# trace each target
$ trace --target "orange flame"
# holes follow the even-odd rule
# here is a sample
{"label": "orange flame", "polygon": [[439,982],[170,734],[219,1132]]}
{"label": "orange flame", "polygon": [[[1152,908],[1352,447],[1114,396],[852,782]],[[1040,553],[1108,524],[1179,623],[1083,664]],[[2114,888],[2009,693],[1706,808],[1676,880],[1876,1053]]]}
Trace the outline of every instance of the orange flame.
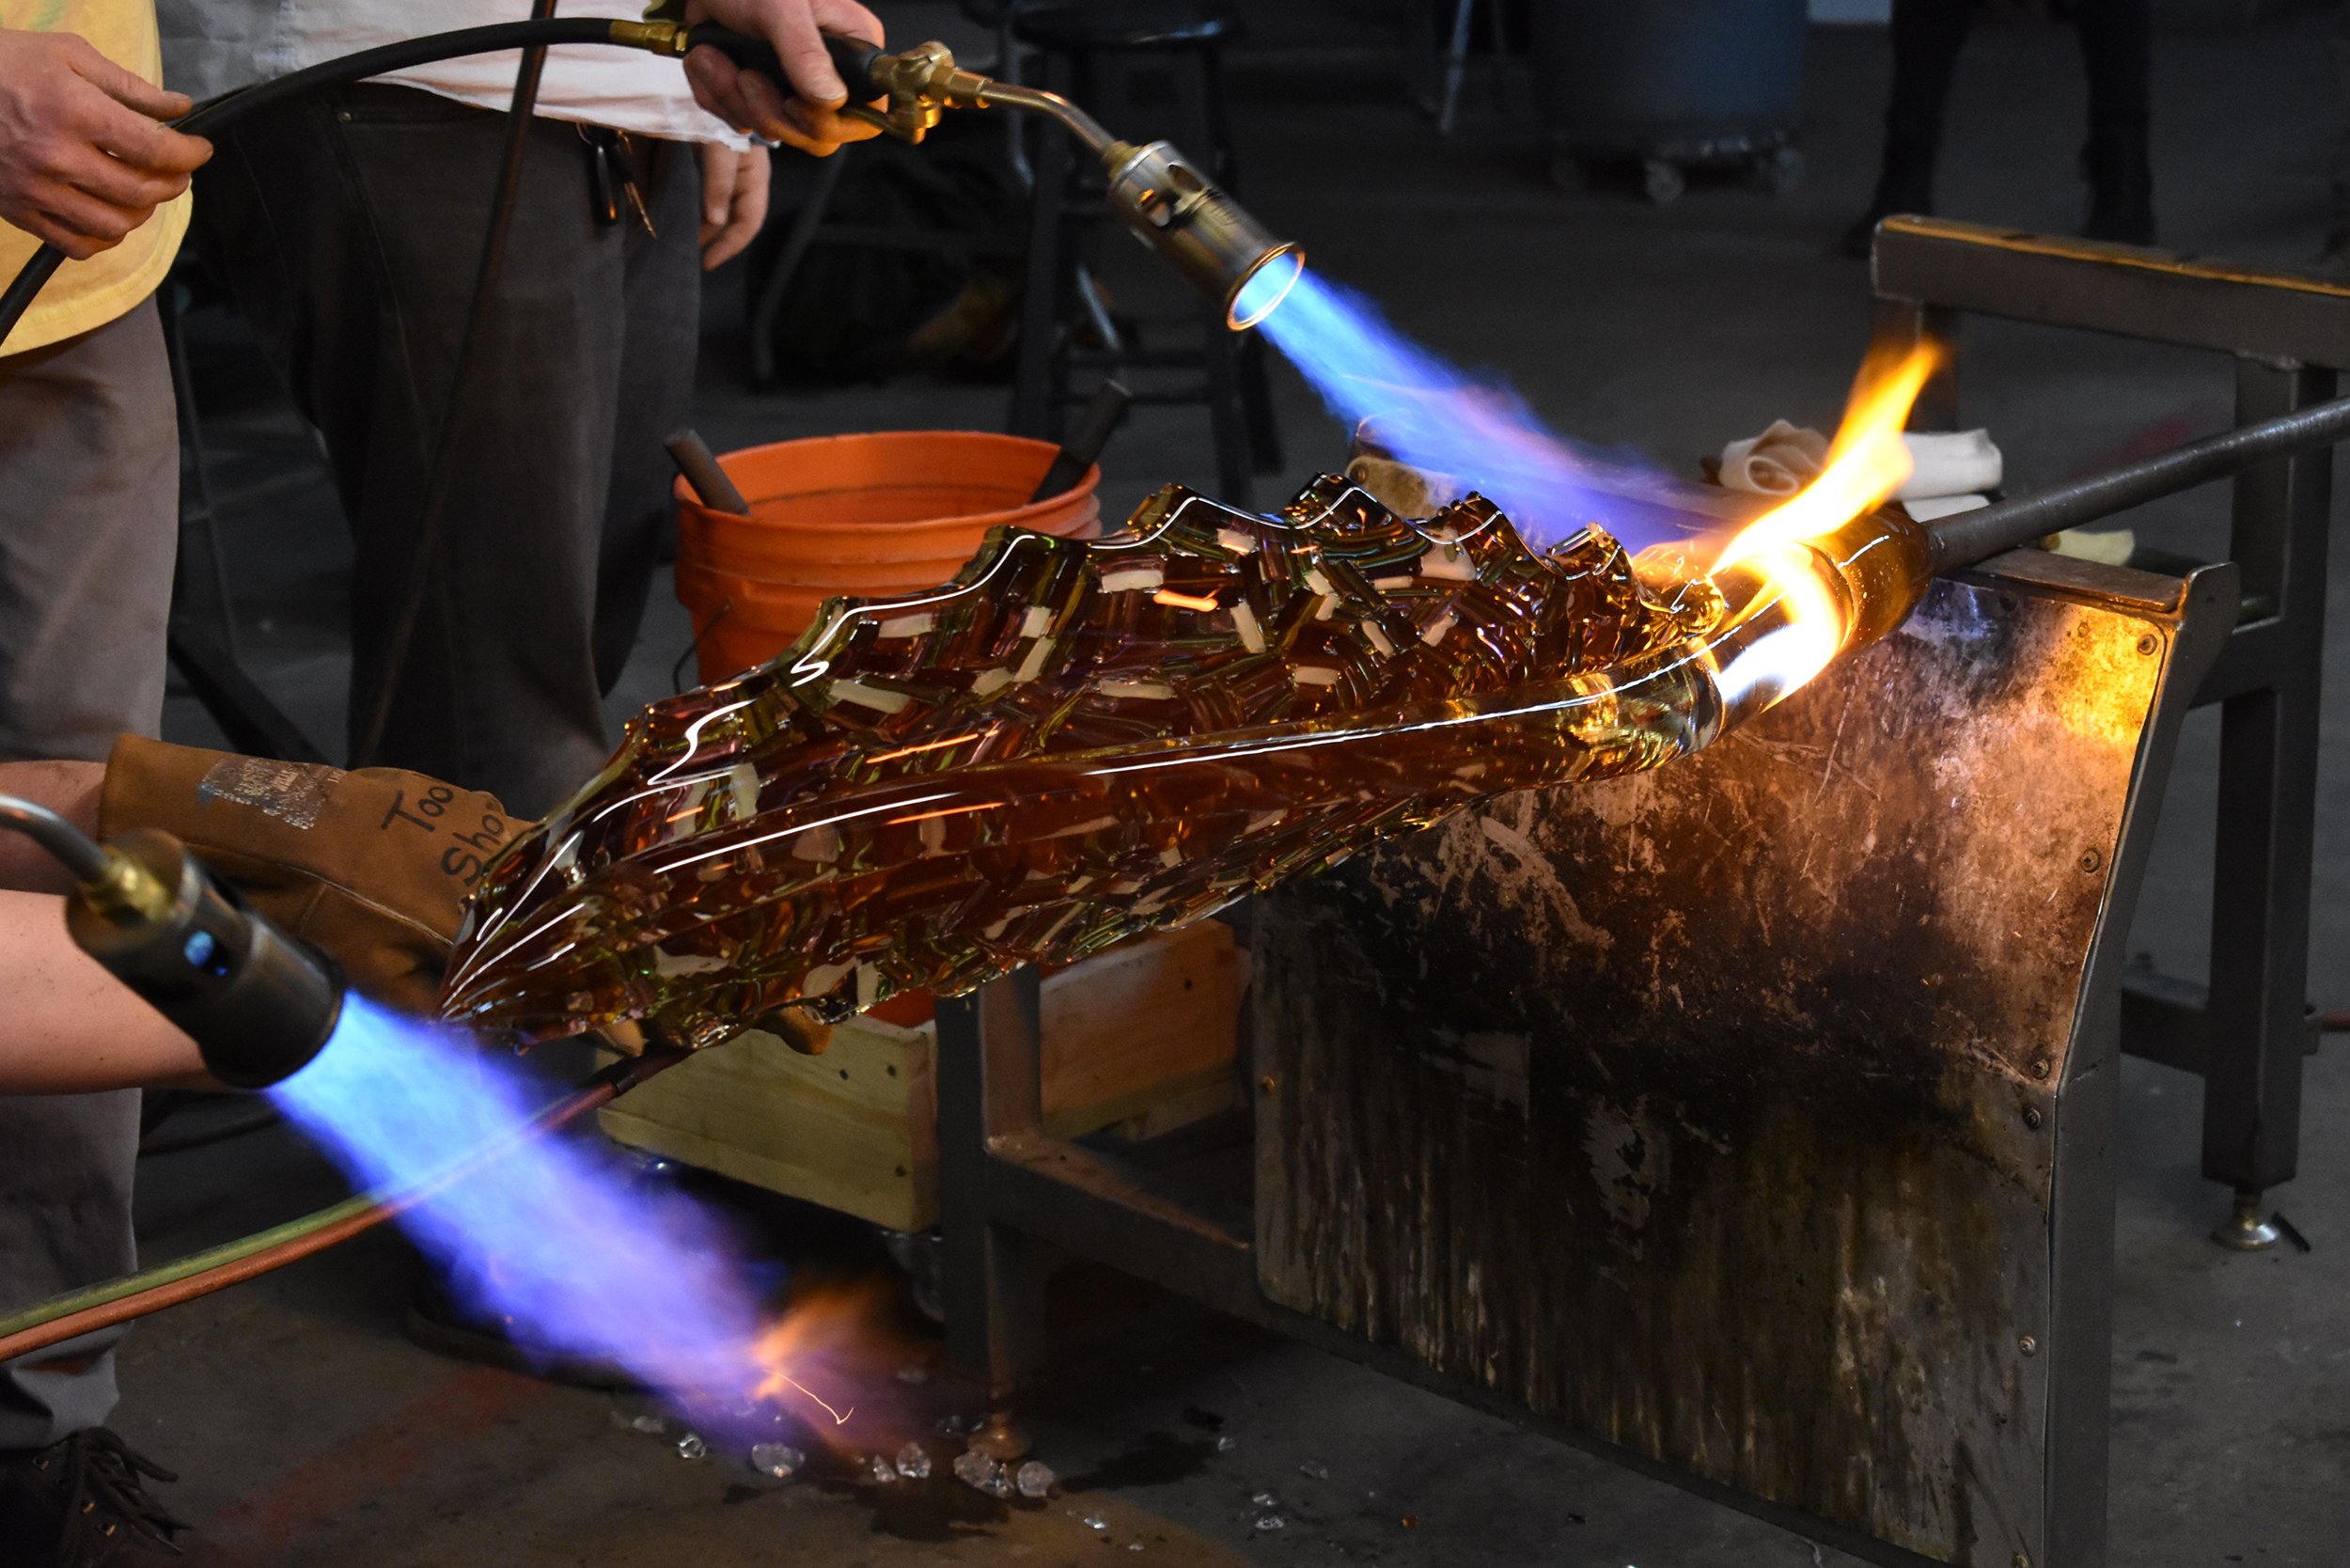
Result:
{"label": "orange flame", "polygon": [[1822,471],[1805,489],[1748,525],[1730,541],[1714,565],[1714,573],[1741,563],[1763,576],[1782,605],[1792,638],[1778,650],[1776,660],[1785,691],[1793,691],[1818,674],[1841,651],[1849,631],[1844,605],[1823,575],[1818,556],[1796,547],[1830,533],[1883,502],[1909,477],[1914,463],[1902,435],[1910,409],[1939,361],[1938,350],[1919,343],[1894,359],[1878,353],[1864,364]]}
{"label": "orange flame", "polygon": [[1714,571],[1829,533],[1885,500],[1910,476],[1913,462],[1902,435],[1911,407],[1941,358],[1937,348],[1921,342],[1888,363],[1884,355],[1873,355],[1863,367],[1821,474],[1805,489],[1755,521],[1732,539],[1715,564]]}
{"label": "orange flame", "polygon": [[886,1311],[886,1289],[871,1284],[797,1291],[791,1306],[763,1331],[752,1353],[761,1376],[750,1394],[755,1401],[797,1405],[818,1418],[810,1425],[841,1427],[854,1416],[855,1408],[841,1389],[871,1375],[885,1348],[878,1324]]}

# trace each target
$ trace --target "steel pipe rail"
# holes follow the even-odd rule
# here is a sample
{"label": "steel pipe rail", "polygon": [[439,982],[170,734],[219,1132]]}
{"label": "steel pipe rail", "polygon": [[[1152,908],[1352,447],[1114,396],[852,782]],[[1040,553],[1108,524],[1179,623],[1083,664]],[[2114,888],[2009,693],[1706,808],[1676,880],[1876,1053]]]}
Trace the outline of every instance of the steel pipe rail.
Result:
{"label": "steel pipe rail", "polygon": [[2292,455],[2350,438],[2350,398],[2343,398],[2221,432],[2107,471],[1937,520],[1930,525],[1935,572],[1970,566],[2068,527],[2102,519],[2135,506],[2236,474],[2265,459]]}

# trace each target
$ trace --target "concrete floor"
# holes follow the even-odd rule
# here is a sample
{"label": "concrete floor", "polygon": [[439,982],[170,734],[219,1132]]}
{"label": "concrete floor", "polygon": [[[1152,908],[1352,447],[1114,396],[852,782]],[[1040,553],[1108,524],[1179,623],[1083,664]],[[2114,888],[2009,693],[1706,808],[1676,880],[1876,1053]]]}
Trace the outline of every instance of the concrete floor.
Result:
{"label": "concrete floor", "polygon": [[[1570,1564],[1742,1568],[1851,1560],[1543,1438],[1108,1279],[1078,1278],[1058,1308],[1059,1368],[1033,1411],[1042,1452],[1073,1484],[1042,1511],[992,1509],[946,1482],[889,1494],[828,1479],[778,1487],[717,1456],[691,1464],[628,1426],[612,1399],[445,1361],[401,1339],[408,1260],[381,1236],[146,1325],[124,1349],[121,1429],[186,1477],[172,1494],[228,1561],[258,1564],[821,1562],[857,1568],[945,1560],[1099,1561],[1105,1544],[1186,1563]],[[1778,416],[1830,425],[1866,332],[1865,273],[1826,249],[1868,193],[1887,59],[1880,33],[1816,35],[1802,133],[1812,178],[1792,197],[1709,184],[1666,211],[1610,188],[1566,196],[1545,184],[1531,135],[1482,102],[1449,144],[1396,103],[1249,101],[1240,115],[1252,208],[1304,241],[1324,271],[1378,295],[1402,324],[1457,359],[1503,368],[1562,430],[1677,467]],[[2350,1558],[2350,1072],[2338,1046],[2310,1062],[2303,1176],[2277,1196],[2315,1250],[2230,1256],[2202,1239],[2223,1204],[2197,1172],[2198,1089],[2190,1078],[2131,1060],[2123,1076],[2111,1559],[2117,1565],[2334,1564]],[[2156,58],[2158,199],[2168,242],[2189,250],[2293,264],[2312,255],[2324,227],[2331,81],[2323,19],[2300,18],[2247,35],[2165,37]],[[338,734],[343,545],[305,436],[212,327],[204,382],[224,480],[242,491],[227,522],[254,665],[316,735]],[[2221,361],[2025,329],[1981,329],[1966,341],[1966,409],[2008,448],[2012,488],[2064,478],[2154,431],[2179,437],[2225,421],[2231,382]],[[1943,193],[1952,214],[2062,231],[2077,221],[2078,69],[2066,33],[1987,28],[1964,62]],[[286,1133],[150,1160],[140,1196],[146,1253],[165,1258],[337,1196],[337,1181]],[[1000,423],[1001,390],[931,384],[760,397],[740,386],[729,287],[713,289],[700,424],[718,447],[838,429]],[[2135,943],[2185,973],[2201,969],[2215,727],[2191,724]],[[2350,636],[2333,638],[2311,991],[2322,1006],[2350,1004]],[[1167,478],[1206,481],[1204,430],[1186,413],[1142,414],[1108,454],[1113,513]],[[660,594],[617,714],[662,691],[689,631]],[[1278,384],[1295,478],[1336,460],[1340,435],[1286,370]],[[2150,510],[2139,525],[2170,543],[2224,539],[2220,498],[2208,493]],[[202,714],[178,700],[174,734],[206,739]],[[932,1383],[916,1402],[952,1409],[956,1391]]]}

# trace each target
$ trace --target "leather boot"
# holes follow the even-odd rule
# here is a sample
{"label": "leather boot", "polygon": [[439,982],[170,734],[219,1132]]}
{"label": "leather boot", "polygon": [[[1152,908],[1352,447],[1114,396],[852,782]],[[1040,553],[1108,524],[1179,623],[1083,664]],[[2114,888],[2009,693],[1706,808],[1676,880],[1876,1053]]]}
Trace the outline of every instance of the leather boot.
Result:
{"label": "leather boot", "polygon": [[1931,214],[1934,206],[1933,182],[1938,149],[1937,138],[1928,135],[1888,132],[1878,186],[1866,212],[1843,233],[1840,247],[1844,255],[1860,259],[1870,256],[1875,227],[1885,217],[1894,213]]}

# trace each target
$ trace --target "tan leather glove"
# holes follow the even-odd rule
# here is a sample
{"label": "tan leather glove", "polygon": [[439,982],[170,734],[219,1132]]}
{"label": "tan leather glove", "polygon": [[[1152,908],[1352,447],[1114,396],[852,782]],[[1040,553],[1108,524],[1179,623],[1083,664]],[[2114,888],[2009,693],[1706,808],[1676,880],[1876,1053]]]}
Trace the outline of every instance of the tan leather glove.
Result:
{"label": "tan leather glove", "polygon": [[238,887],[257,911],[336,957],[360,992],[418,1014],[432,1011],[441,971],[471,888],[494,853],[529,823],[512,819],[495,798],[402,770],[377,768],[352,771],[273,761],[126,736],[118,741],[107,763],[98,811],[102,838],[142,825],[172,833]]}

